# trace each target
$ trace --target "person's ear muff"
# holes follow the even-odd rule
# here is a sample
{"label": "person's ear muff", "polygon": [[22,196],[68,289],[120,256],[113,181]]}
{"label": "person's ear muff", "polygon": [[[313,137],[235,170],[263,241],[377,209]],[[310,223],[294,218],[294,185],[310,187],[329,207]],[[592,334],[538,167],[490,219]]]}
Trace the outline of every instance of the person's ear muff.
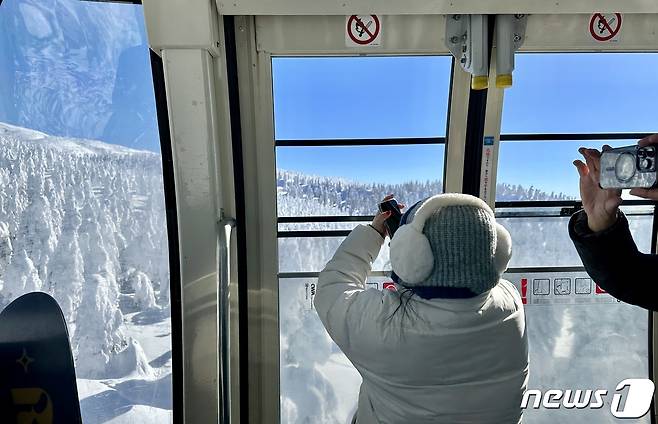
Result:
{"label": "person's ear muff", "polygon": [[503,274],[507,268],[512,255],[512,241],[510,233],[500,224],[496,223],[497,236],[496,241],[496,247],[494,261],[497,270],[499,274]]}

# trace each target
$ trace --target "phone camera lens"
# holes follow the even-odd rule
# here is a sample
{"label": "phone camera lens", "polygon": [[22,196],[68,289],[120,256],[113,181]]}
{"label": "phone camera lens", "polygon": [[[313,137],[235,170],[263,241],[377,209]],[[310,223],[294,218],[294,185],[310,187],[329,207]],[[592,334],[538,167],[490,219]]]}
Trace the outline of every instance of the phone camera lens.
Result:
{"label": "phone camera lens", "polygon": [[648,158],[643,158],[645,159],[641,159],[640,164],[640,170],[644,171],[649,170],[651,169],[653,165],[653,161],[652,160]]}
{"label": "phone camera lens", "polygon": [[630,153],[624,153],[619,155],[616,161],[615,166],[615,174],[618,180],[622,182],[629,181],[635,175],[636,169],[636,163],[635,156]]}

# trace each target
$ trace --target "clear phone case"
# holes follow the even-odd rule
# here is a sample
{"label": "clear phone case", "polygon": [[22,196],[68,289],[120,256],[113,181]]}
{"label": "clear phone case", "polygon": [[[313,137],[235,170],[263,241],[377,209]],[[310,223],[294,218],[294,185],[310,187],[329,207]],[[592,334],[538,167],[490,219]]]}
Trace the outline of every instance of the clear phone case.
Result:
{"label": "clear phone case", "polygon": [[656,164],[656,149],[652,146],[641,148],[637,146],[629,146],[625,147],[607,150],[602,153],[600,165],[600,183],[601,187],[607,189],[612,188],[616,189],[639,188],[650,188],[655,186],[657,181]]}

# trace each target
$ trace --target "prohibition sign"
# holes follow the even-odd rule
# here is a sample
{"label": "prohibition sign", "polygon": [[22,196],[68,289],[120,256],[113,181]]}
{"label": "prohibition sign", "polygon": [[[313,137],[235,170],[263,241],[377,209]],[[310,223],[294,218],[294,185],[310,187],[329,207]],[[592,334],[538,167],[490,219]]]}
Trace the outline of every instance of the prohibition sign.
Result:
{"label": "prohibition sign", "polygon": [[622,24],[622,16],[620,13],[616,13],[607,17],[600,13],[592,15],[589,26],[591,36],[596,40],[602,42],[609,41],[619,34]]}
{"label": "prohibition sign", "polygon": [[372,43],[376,40],[381,28],[379,18],[375,15],[369,15],[368,17],[364,17],[356,15],[352,15],[348,20],[347,25],[347,31],[348,35],[353,42],[360,45],[367,45]]}

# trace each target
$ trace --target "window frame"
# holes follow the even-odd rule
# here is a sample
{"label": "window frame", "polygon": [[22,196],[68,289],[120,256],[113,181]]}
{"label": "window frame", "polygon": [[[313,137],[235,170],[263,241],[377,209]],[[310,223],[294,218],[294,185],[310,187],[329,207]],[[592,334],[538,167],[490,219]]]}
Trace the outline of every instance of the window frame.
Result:
{"label": "window frame", "polygon": [[[254,212],[246,214],[248,267],[251,273],[246,279],[248,291],[246,302],[261,304],[258,310],[249,311],[248,319],[249,331],[249,350],[248,409],[250,422],[268,422],[272,416],[280,417],[279,339],[278,324],[279,310],[278,287],[280,275],[278,269],[278,219],[276,206],[275,147],[294,147],[304,145],[355,145],[354,141],[368,145],[409,144],[443,144],[447,147],[444,159],[444,173],[449,172],[447,160],[452,143],[446,141],[452,135],[428,139],[355,139],[349,144],[342,140],[319,143],[318,141],[275,141],[274,128],[272,56],[323,56],[360,56],[366,53],[378,56],[406,56],[449,55],[448,49],[442,43],[443,24],[437,27],[435,17],[424,16],[420,25],[417,18],[411,21],[406,17],[386,17],[389,22],[398,21],[409,30],[408,35],[419,34],[423,29],[438,33],[434,38],[412,37],[416,44],[371,50],[345,48],[345,38],[337,38],[324,47],[308,49],[307,39],[295,37],[298,46],[285,46],[289,28],[295,33],[301,29],[285,24],[286,21],[303,21],[305,25],[312,25],[313,20],[327,21],[342,28],[345,16],[317,17],[284,17],[272,16],[246,17],[238,16],[235,20],[242,135],[242,146],[244,157],[245,190],[253,192],[246,199],[245,206],[247,210],[254,208]],[[447,121],[448,131],[454,117],[448,112]],[[250,235],[250,222],[259,229]],[[454,103],[449,95],[448,111]],[[268,388],[261,385],[261,381],[268,381]],[[449,94],[453,94],[455,87],[451,85]],[[410,38],[406,38],[398,43],[408,42]],[[315,217],[304,217],[312,222]],[[453,155],[459,155],[458,147]]]}
{"label": "window frame", "polygon": [[181,261],[178,226],[178,220],[173,152],[169,121],[169,117],[163,61],[153,50],[149,49],[155,99],[162,160],[168,243],[170,279],[169,285],[170,295],[172,359],[172,423],[182,423],[184,419],[184,371],[183,354],[184,350],[183,341],[183,309],[180,265]]}
{"label": "window frame", "polygon": [[[262,210],[276,204],[275,184],[268,180],[275,171],[273,141],[273,113],[271,83],[271,55],[295,56],[361,54],[387,54],[395,49],[409,48],[408,54],[428,54],[433,47],[442,55],[446,52],[442,44],[443,21],[435,16],[387,16],[391,23],[398,19],[404,23],[416,19],[424,26],[427,18],[431,18],[434,26],[439,28],[438,37],[428,39],[439,41],[438,46],[425,40],[419,45],[403,45],[411,40],[407,33],[400,40],[392,39],[390,50],[361,48],[350,50],[345,48],[344,41],[328,30],[340,28],[344,23],[344,16],[336,16],[280,16],[236,17],[236,34],[242,55],[237,59],[241,83],[240,92],[243,115],[242,126],[245,132],[243,145],[254,144],[251,157],[245,158],[247,176],[253,170],[253,185],[247,184],[258,192],[246,207],[261,208],[245,223],[258,225],[258,247],[251,247],[249,253],[255,270],[248,283],[250,294],[248,302],[261,306],[249,316],[250,334],[249,338],[257,352],[250,354],[249,363],[253,371],[250,376],[249,418],[255,422],[267,422],[273,416],[279,416],[279,391],[278,278],[310,277],[317,273],[277,273],[278,265],[277,242],[279,237],[278,224],[289,222],[345,222],[367,222],[372,216],[348,217],[278,217],[276,212]],[[618,43],[595,46],[577,31],[582,27],[573,23],[587,22],[590,15],[530,15],[526,34],[532,35],[522,50],[544,52],[589,51],[656,50],[657,35],[633,30]],[[446,144],[446,172],[455,172],[449,180],[444,176],[444,184],[449,191],[461,191],[464,165],[464,130],[466,126],[470,77],[453,64],[453,85],[450,96],[447,138],[452,140]],[[502,90],[497,90],[491,79],[485,114],[487,134],[495,134],[496,148],[494,160],[497,164],[497,146],[500,141],[500,122],[503,97]],[[629,15],[624,28],[632,28],[635,21],[640,28],[650,25],[649,18],[654,15]],[[313,24],[323,29],[324,37],[310,35]],[[394,32],[403,33],[406,25],[392,26]],[[259,387],[261,381],[268,381],[273,387]],[[650,377],[653,378],[652,361],[649,357]],[[558,206],[573,208],[576,202]],[[286,236],[295,236],[295,232],[287,232]],[[480,163],[471,164],[477,169]]]}
{"label": "window frame", "polygon": [[[362,138],[338,139],[316,139],[310,140],[300,139],[290,140],[286,139],[280,140],[273,137],[276,157],[276,148],[281,147],[323,147],[346,146],[355,147],[374,146],[411,145],[443,145],[447,147],[443,157],[443,176],[442,183],[444,193],[446,188],[447,155],[448,136],[450,132],[450,108],[452,101],[455,61],[452,56],[446,122],[446,136],[432,137]],[[375,217],[371,215],[337,216],[316,215],[312,216],[281,216],[277,215],[277,238],[314,237],[345,237],[349,234],[350,230],[282,231],[278,231],[278,224],[284,223],[351,222],[365,222],[370,221]],[[429,54],[399,53],[388,52],[384,54],[372,54],[367,57],[434,56],[447,56],[447,54]],[[301,57],[362,57],[363,55],[332,54],[328,55],[305,55]],[[272,72],[271,68],[272,59],[282,57],[300,57],[299,55],[291,55],[278,54],[269,56],[270,75]],[[272,112],[273,126],[275,117]]]}

